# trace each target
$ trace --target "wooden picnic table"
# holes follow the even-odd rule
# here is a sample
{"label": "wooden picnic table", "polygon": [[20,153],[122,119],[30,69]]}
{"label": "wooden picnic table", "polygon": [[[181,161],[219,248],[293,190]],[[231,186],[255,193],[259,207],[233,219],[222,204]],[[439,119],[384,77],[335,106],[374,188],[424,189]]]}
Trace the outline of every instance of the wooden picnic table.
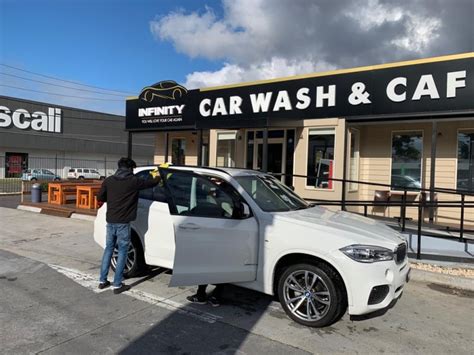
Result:
{"label": "wooden picnic table", "polygon": [[101,185],[96,184],[94,185],[87,185],[77,186],[76,191],[76,207],[86,209],[98,209],[98,203],[97,196],[100,190]]}
{"label": "wooden picnic table", "polygon": [[54,183],[52,182],[48,184],[48,203],[53,204],[57,204],[59,205],[66,204],[67,200],[67,196],[72,195],[76,196],[77,188],[79,186],[98,186],[100,189],[100,184],[94,183],[88,183],[66,182],[58,182]]}

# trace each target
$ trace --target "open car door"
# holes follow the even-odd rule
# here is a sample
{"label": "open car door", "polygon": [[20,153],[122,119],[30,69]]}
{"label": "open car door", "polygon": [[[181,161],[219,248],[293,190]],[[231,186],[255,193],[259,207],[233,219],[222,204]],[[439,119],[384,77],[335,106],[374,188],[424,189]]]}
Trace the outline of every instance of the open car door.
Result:
{"label": "open car door", "polygon": [[[136,221],[132,222],[133,228],[137,230],[139,235],[143,236],[145,262],[148,264],[169,268],[173,267],[175,244],[175,240],[173,223],[169,208],[168,200],[164,188],[161,184],[152,188],[139,191],[139,201]],[[138,177],[144,179],[151,179],[149,172],[151,170],[144,170],[137,174]]]}
{"label": "open car door", "polygon": [[169,190],[172,200],[170,207],[175,233],[175,254],[172,279],[169,286],[177,286],[242,282],[254,281],[256,277],[258,253],[258,225],[254,216],[242,213],[240,196],[229,183],[221,179],[214,179],[181,170],[170,170],[166,174],[162,174],[166,180],[166,185]]}

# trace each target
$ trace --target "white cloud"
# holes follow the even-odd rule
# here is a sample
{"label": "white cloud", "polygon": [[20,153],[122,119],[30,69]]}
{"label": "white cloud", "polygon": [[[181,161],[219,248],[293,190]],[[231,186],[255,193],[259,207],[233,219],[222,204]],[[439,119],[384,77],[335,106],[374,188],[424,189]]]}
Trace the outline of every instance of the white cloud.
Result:
{"label": "white cloud", "polygon": [[171,42],[177,51],[190,57],[224,61],[222,68],[212,72],[194,72],[187,75],[187,84],[191,87],[209,86],[290,75],[335,68],[348,67],[453,53],[472,51],[473,42],[472,38],[473,26],[471,21],[474,9],[473,0],[453,0],[448,3],[442,0],[339,0],[335,1],[327,0],[222,0],[222,16],[208,6],[200,12],[187,13],[182,10],[165,14],[150,23],[150,30],[157,40]]}
{"label": "white cloud", "polygon": [[221,85],[227,83],[235,83],[247,81],[262,80],[313,72],[334,69],[334,67],[324,62],[318,63],[311,60],[289,60],[282,58],[273,57],[270,61],[257,64],[252,64],[245,68],[241,66],[234,64],[225,63],[221,69],[212,72],[210,71],[194,72],[187,75],[185,86],[191,89],[198,88]]}

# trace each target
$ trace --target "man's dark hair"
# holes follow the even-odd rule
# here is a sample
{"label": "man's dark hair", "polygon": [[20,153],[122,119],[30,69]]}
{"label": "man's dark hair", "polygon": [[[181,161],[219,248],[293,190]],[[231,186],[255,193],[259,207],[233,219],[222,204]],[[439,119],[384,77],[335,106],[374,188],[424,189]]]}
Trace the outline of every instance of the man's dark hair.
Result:
{"label": "man's dark hair", "polygon": [[132,169],[136,168],[136,163],[132,159],[124,157],[122,157],[118,162],[118,168],[124,168],[132,170]]}

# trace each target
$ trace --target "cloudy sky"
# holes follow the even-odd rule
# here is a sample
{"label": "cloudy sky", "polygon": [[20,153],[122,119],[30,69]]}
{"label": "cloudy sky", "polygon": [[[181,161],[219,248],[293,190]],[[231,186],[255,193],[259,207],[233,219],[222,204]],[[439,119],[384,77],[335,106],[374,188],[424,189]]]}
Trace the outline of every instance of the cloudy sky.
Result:
{"label": "cloudy sky", "polygon": [[[320,71],[473,51],[474,35],[474,0],[224,0],[220,1],[82,0],[63,1],[59,0],[29,1],[0,0],[0,62],[11,67],[0,66],[0,94],[23,97],[110,112],[123,113],[123,94],[136,95],[142,86],[166,79],[173,79],[190,88],[195,88]],[[39,76],[15,68],[102,88],[120,90],[114,93]],[[28,81],[17,76],[33,78],[40,82]],[[47,83],[60,84],[71,88],[54,86]],[[50,93],[61,93],[68,96],[55,96]]]}

